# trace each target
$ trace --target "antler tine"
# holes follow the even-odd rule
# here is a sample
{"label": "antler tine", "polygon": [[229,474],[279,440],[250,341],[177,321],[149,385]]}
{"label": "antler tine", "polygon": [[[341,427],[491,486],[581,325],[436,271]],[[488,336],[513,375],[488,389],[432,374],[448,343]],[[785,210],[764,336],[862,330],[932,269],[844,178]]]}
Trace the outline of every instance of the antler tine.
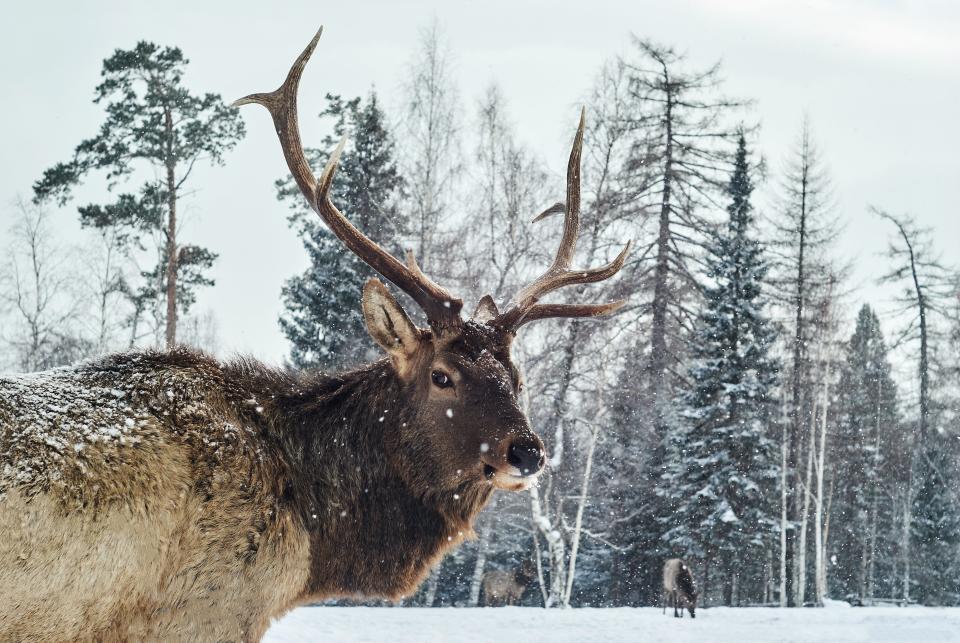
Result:
{"label": "antler tine", "polygon": [[335,206],[328,195],[346,139],[342,139],[330,158],[318,182],[315,178],[303,151],[298,122],[297,96],[300,79],[323,31],[322,26],[293,64],[283,84],[275,92],[252,94],[233,102],[234,106],[255,103],[265,106],[271,114],[286,162],[296,182],[310,205],[339,239],[361,259],[398,287],[409,294],[425,312],[432,326],[440,328],[455,326],[461,323],[460,313],[462,302],[427,277],[413,261],[410,267],[406,266],[355,227]]}
{"label": "antler tine", "polygon": [[537,320],[551,318],[589,318],[605,316],[619,310],[627,303],[627,299],[623,299],[604,304],[539,304],[532,306],[523,318],[517,323],[518,328],[526,323]]}
{"label": "antler tine", "polygon": [[563,236],[552,269],[569,268],[571,264],[575,251],[580,228],[580,181],[582,148],[585,126],[585,107],[582,107],[580,116],[567,167],[566,209]]}
{"label": "antler tine", "polygon": [[296,100],[300,79],[306,64],[314,51],[323,31],[322,25],[310,42],[291,67],[283,84],[273,92],[252,94],[234,101],[230,106],[237,107],[248,104],[259,104],[267,108],[273,119],[285,159],[294,178],[313,209],[317,207],[316,181],[304,154],[299,130]]}
{"label": "antler tine", "polygon": [[538,300],[545,295],[564,286],[599,282],[608,279],[617,273],[623,266],[631,246],[630,241],[612,262],[603,267],[584,270],[571,270],[570,266],[575,252],[580,226],[580,182],[582,147],[585,125],[585,109],[582,109],[567,168],[566,203],[557,203],[536,217],[534,223],[561,211],[565,213],[563,234],[555,259],[547,271],[517,294],[508,310],[492,322],[499,327],[513,331],[528,321],[553,317],[594,317],[611,313],[621,307],[626,302],[621,301],[605,304],[590,305],[560,304],[538,305]]}

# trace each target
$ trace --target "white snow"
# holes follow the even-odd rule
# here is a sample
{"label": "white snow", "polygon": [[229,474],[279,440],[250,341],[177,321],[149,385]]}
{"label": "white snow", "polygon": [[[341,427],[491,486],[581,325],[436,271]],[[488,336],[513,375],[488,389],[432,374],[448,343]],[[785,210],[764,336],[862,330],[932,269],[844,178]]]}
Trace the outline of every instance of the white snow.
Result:
{"label": "white snow", "polygon": [[562,643],[581,643],[586,641],[664,643],[822,643],[833,642],[936,643],[960,640],[960,608],[891,607],[842,609],[714,608],[698,610],[697,619],[674,619],[669,611],[665,617],[659,608],[570,609],[566,610],[512,607],[500,608],[432,608],[306,607],[295,610],[271,627],[264,640],[269,643],[296,643],[314,641],[355,643],[366,642],[417,643],[442,642],[472,643],[512,641]]}

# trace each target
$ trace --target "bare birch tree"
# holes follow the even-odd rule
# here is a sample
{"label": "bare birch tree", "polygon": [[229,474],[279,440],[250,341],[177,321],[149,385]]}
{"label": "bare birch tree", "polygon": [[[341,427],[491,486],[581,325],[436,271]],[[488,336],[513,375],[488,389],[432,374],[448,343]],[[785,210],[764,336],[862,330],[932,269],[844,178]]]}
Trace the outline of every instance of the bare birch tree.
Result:
{"label": "bare birch tree", "polygon": [[12,228],[3,271],[0,275],[0,301],[8,311],[9,320],[0,331],[0,338],[10,349],[14,368],[24,371],[37,371],[72,362],[89,354],[89,344],[78,334],[77,321],[81,311],[78,274],[70,265],[70,250],[58,244],[53,235],[49,211],[18,199],[15,205],[17,218]]}
{"label": "bare birch tree", "polygon": [[829,177],[813,138],[808,118],[804,117],[799,138],[785,169],[781,187],[781,202],[774,220],[774,241],[771,247],[775,261],[772,294],[775,301],[779,301],[789,333],[789,357],[788,361],[790,412],[787,440],[786,483],[787,503],[786,523],[783,528],[786,538],[781,553],[786,576],[785,583],[788,605],[795,605],[799,593],[795,581],[799,568],[798,536],[797,524],[803,519],[804,499],[802,472],[803,444],[810,431],[815,394],[811,380],[811,358],[809,351],[815,329],[813,322],[816,300],[824,290],[831,274],[839,274],[841,269],[833,267],[829,253],[837,234],[836,222],[831,215],[832,198]]}
{"label": "bare birch tree", "polygon": [[407,188],[410,196],[411,224],[414,230],[414,244],[419,264],[428,270],[435,265],[435,250],[444,217],[450,211],[456,185],[463,168],[461,160],[459,94],[453,79],[452,58],[438,22],[435,20],[421,30],[418,49],[408,67],[408,74],[403,87],[403,137],[399,147],[403,152],[403,175],[408,178]]}
{"label": "bare birch tree", "polygon": [[[549,567],[540,570],[546,605],[563,605],[566,590],[574,530],[570,529],[567,498],[580,494],[590,441],[590,431],[597,409],[595,394],[598,378],[607,378],[606,385],[612,387],[613,367],[599,374],[597,356],[602,345],[609,351],[611,337],[625,337],[625,328],[634,327],[629,309],[601,328],[588,323],[565,323],[541,336],[540,349],[532,348],[526,362],[530,390],[536,391],[532,397],[546,403],[531,410],[547,443],[550,459],[541,487],[531,498],[532,523],[535,529],[537,546],[545,547]],[[635,180],[627,168],[630,140],[630,125],[626,112],[629,103],[627,72],[621,64],[613,63],[603,68],[587,100],[587,124],[583,150],[580,255],[580,265],[611,259],[621,246],[632,207]],[[615,287],[617,291],[603,296],[622,296],[636,288],[637,259],[632,258]],[[569,294],[574,298],[583,296],[583,287]],[[604,488],[604,495],[609,495],[613,489]]]}
{"label": "bare birch tree", "polygon": [[123,341],[120,336],[125,327],[130,323],[130,301],[126,294],[129,290],[128,274],[132,268],[127,246],[116,226],[107,226],[90,231],[90,251],[86,252],[82,261],[83,271],[86,276],[85,297],[90,303],[91,310],[86,322],[93,345],[93,353],[100,355],[122,347]]}

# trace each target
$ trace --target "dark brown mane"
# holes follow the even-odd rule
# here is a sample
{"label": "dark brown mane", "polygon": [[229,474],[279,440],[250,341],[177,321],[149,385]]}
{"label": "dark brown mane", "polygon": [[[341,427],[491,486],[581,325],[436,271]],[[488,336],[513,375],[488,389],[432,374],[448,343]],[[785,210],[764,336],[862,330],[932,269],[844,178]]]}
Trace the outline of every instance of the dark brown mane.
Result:
{"label": "dark brown mane", "polygon": [[[386,359],[356,370],[332,376],[318,374],[296,375],[264,368],[249,360],[238,360],[224,369],[242,398],[250,391],[258,391],[264,407],[260,418],[253,418],[254,409],[245,409],[277,446],[292,474],[283,501],[311,535],[312,566],[308,593],[325,595],[351,593],[394,597],[413,590],[426,570],[423,560],[432,560],[472,533],[471,521],[493,491],[489,484],[466,481],[457,488],[437,494],[437,481],[432,478],[436,454],[418,452],[400,440],[400,425],[411,420],[403,387]],[[364,557],[340,555],[358,549],[365,552]]]}
{"label": "dark brown mane", "polygon": [[696,595],[695,582],[690,568],[685,564],[683,564],[680,569],[677,579],[677,583],[680,590],[688,597],[692,597]]}
{"label": "dark brown mane", "polygon": [[[224,405],[226,413],[252,432],[258,459],[250,461],[245,480],[237,482],[275,499],[275,515],[290,515],[310,535],[311,570],[304,596],[358,595],[396,597],[413,590],[436,558],[472,534],[472,519],[489,498],[493,488],[485,482],[466,479],[454,488],[444,489],[434,477],[436,459],[444,455],[422,452],[401,439],[400,425],[411,420],[409,394],[386,358],[342,374],[302,373],[267,367],[252,358],[241,357],[222,364],[208,355],[181,348],[170,351],[114,355],[82,367],[93,373],[128,373],[134,365],[140,371],[183,371],[202,381],[202,387],[214,397],[208,403]],[[195,467],[213,476],[219,455],[206,451],[196,437]],[[250,537],[247,556],[256,556],[259,536]],[[365,551],[365,556],[342,555],[357,550]],[[257,531],[267,531],[268,520]]]}

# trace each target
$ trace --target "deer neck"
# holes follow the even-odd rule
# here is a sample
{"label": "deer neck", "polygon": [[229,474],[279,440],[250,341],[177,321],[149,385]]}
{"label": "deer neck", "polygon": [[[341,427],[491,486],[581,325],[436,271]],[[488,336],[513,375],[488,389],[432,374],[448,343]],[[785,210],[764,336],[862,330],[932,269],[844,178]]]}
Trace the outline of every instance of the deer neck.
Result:
{"label": "deer neck", "polygon": [[292,439],[284,440],[291,471],[291,508],[309,536],[311,567],[304,598],[312,600],[347,595],[382,596],[395,599],[412,593],[442,555],[472,533],[471,522],[490,494],[488,485],[477,485],[477,502],[450,506],[440,496],[414,492],[406,481],[391,447],[402,423],[412,420],[403,386],[386,360],[335,378],[335,385],[325,381],[318,391],[302,390],[286,414]]}

